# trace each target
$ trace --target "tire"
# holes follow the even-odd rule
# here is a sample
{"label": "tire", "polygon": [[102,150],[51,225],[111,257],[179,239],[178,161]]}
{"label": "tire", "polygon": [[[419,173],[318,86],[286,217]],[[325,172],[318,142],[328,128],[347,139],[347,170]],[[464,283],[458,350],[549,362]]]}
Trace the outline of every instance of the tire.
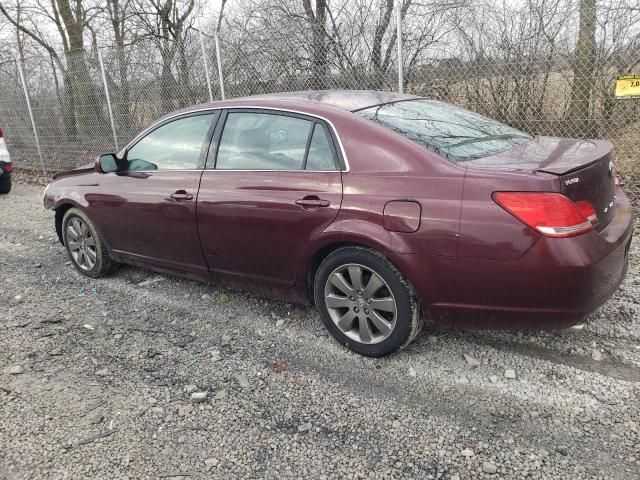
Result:
{"label": "tire", "polygon": [[330,254],[321,262],[314,279],[314,299],[323,323],[335,339],[347,348],[359,354],[370,357],[381,357],[397,352],[413,341],[422,328],[423,322],[412,286],[398,269],[382,254],[372,249],[361,247],[341,247]]}
{"label": "tire", "polygon": [[0,194],[7,194],[11,191],[12,183],[11,174],[7,172],[2,175],[0,175]]}
{"label": "tire", "polygon": [[79,272],[87,277],[96,278],[104,276],[114,271],[118,265],[111,257],[103,241],[99,236],[93,224],[87,216],[79,208],[70,208],[64,215],[62,223],[62,232],[65,248],[72,263]]}

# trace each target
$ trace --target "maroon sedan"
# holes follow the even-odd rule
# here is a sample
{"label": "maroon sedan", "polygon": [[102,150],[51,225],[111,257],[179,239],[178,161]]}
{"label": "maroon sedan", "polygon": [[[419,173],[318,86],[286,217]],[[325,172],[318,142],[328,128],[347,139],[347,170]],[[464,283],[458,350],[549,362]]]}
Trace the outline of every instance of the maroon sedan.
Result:
{"label": "maroon sedan", "polygon": [[616,180],[611,144],[605,141],[534,137],[496,121],[443,102],[392,93],[353,91],[322,91],[258,96],[197,106],[172,113],[142,132],[118,153],[102,156],[89,166],[58,175],[45,192],[45,206],[55,210],[55,227],[75,267],[86,276],[99,277],[123,262],[200,279],[250,287],[316,305],[328,330],[340,343],[365,356],[383,356],[404,347],[417,335],[425,317],[436,324],[463,327],[554,328],[575,325],[609,298],[624,278],[632,232],[632,207]]}

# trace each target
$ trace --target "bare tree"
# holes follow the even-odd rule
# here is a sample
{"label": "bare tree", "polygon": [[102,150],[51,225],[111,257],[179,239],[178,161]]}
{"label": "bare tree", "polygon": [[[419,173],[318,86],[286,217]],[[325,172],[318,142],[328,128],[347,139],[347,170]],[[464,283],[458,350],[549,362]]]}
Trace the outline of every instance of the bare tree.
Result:
{"label": "bare tree", "polygon": [[[15,28],[33,40],[47,51],[51,58],[63,74],[65,91],[68,101],[66,112],[64,116],[67,133],[73,136],[77,134],[79,122],[82,126],[86,120],[95,116],[95,106],[98,102],[95,90],[92,83],[85,57],[85,42],[84,35],[88,25],[99,11],[98,7],[85,5],[82,0],[52,0],[50,5],[44,6],[38,2],[32,11],[30,18],[26,18],[24,9],[18,4],[12,9],[16,15],[11,14],[8,8],[0,2],[0,11]],[[53,23],[64,53],[64,61],[58,53],[57,46],[38,30],[38,21],[42,18],[46,18]]]}
{"label": "bare tree", "polygon": [[195,6],[195,0],[138,0],[136,12],[140,30],[154,41],[160,52],[162,62],[160,79],[161,92],[160,92],[163,111],[169,111],[176,107],[173,101],[173,89],[176,84],[176,80],[173,74],[173,65],[177,55],[179,56],[178,69],[179,81],[184,85],[188,84],[188,65],[185,54],[184,45],[186,32],[192,25],[193,20],[192,16]]}
{"label": "bare tree", "polygon": [[574,67],[574,77],[571,92],[571,99],[568,113],[568,117],[573,120],[572,129],[574,135],[592,136],[594,132],[590,119],[590,106],[593,87],[595,62],[596,58],[596,0],[579,0],[579,24],[578,39],[575,52]]}
{"label": "bare tree", "polygon": [[111,28],[113,35],[113,40],[115,47],[115,59],[117,64],[118,82],[113,82],[110,86],[112,90],[117,98],[116,106],[118,111],[122,116],[122,120],[127,124],[129,117],[129,107],[131,99],[130,92],[129,65],[130,59],[128,53],[128,47],[135,44],[137,37],[132,33],[133,21],[133,17],[135,14],[133,0],[105,0],[105,10],[108,22]]}
{"label": "bare tree", "polygon": [[602,103],[601,116],[597,118],[599,125],[598,135],[607,135],[611,132],[627,124],[627,122],[613,122],[614,116],[627,116],[633,118],[634,107],[627,102],[620,102],[615,100],[615,80],[618,76],[634,74],[640,66],[640,8],[635,0],[609,0],[602,2],[598,5],[599,12],[597,18],[598,28],[596,62],[596,74],[594,78],[594,91],[592,104],[596,104],[594,115],[598,116],[597,104]]}
{"label": "bare tree", "polygon": [[311,64],[313,88],[320,89],[324,88],[326,74],[328,69],[327,60],[326,26],[327,0],[315,0],[315,9],[312,7],[311,0],[302,0],[304,10],[312,32],[312,52],[313,52]]}

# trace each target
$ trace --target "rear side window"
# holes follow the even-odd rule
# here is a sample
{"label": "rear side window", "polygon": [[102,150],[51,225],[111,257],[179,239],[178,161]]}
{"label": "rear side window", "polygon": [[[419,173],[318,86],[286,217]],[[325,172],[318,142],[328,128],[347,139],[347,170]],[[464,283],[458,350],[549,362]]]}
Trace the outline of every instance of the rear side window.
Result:
{"label": "rear side window", "polygon": [[210,127],[216,113],[191,116],[171,121],[155,129],[144,137],[127,151],[127,163],[124,170],[129,171],[152,170],[173,170],[198,169],[203,148]]}
{"label": "rear side window", "polygon": [[310,143],[305,168],[308,170],[335,170],[336,168],[332,147],[326,127],[320,124],[315,124]]}
{"label": "rear side window", "polygon": [[227,117],[218,150],[216,165],[216,169],[265,170],[296,170],[302,168],[307,145],[307,141],[313,125],[311,121],[290,116],[271,114],[240,112],[230,112]]}
{"label": "rear side window", "polygon": [[412,100],[396,102],[371,107],[355,112],[359,115],[391,129],[437,153],[453,161],[464,161],[496,154],[513,148],[530,140],[531,136],[507,125],[462,108],[439,101],[429,100]]}
{"label": "rear side window", "polygon": [[288,115],[273,113],[247,112],[235,112],[231,111],[227,115],[218,146],[215,168],[221,170],[336,170],[335,158],[329,134],[325,126],[311,119]]}

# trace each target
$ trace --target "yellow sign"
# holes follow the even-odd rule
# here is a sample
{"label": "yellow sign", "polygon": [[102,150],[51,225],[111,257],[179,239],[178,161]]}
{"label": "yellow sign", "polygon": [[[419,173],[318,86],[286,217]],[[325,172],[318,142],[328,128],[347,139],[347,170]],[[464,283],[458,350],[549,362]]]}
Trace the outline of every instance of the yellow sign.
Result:
{"label": "yellow sign", "polygon": [[616,98],[636,98],[640,99],[640,75],[629,75],[618,77],[616,81],[616,87],[615,94]]}

